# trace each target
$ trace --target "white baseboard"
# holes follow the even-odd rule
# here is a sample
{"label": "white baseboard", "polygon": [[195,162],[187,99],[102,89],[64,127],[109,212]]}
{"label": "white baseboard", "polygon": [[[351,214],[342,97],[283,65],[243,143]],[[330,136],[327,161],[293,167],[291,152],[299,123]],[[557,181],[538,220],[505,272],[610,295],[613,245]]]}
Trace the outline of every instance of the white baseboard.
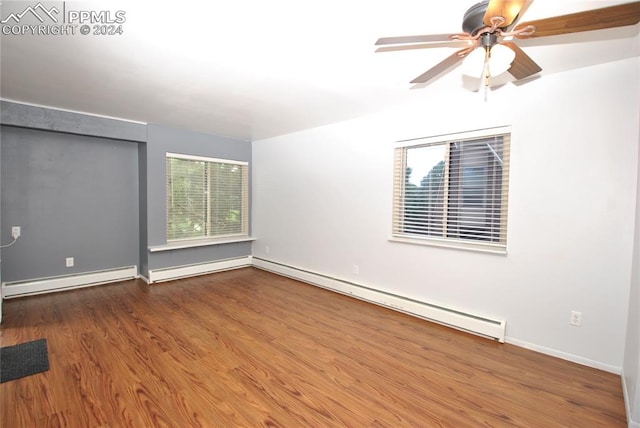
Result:
{"label": "white baseboard", "polygon": [[12,298],[45,293],[85,287],[132,279],[137,277],[137,266],[131,266],[114,269],[77,274],[65,276],[54,277],[23,281],[2,283],[2,294],[3,298]]}
{"label": "white baseboard", "polygon": [[[250,256],[224,260],[207,263],[150,270],[148,278],[138,275],[136,266],[67,276],[47,278],[26,281],[3,283],[1,291],[2,298],[12,298],[97,285],[141,277],[148,284],[250,266],[269,271],[385,307],[452,327],[484,336],[590,367],[621,375],[622,367],[606,364],[576,355],[537,345],[514,338],[505,336],[506,321],[470,314],[465,311],[447,308],[380,291],[373,288],[314,272]],[[623,389],[628,416],[630,415],[626,385],[622,377]],[[640,422],[629,420],[629,427],[640,428]]]}
{"label": "white baseboard", "polygon": [[148,283],[153,283],[178,279],[211,273],[220,271],[233,269],[250,266],[252,265],[252,256],[246,256],[244,257],[217,261],[206,263],[196,264],[166,268],[149,270],[148,275]]}
{"label": "white baseboard", "polygon": [[620,376],[622,372],[622,367],[607,364],[576,355],[537,345],[524,341],[510,337],[506,337],[504,342],[511,344],[538,352],[582,365],[609,372]]}
{"label": "white baseboard", "polygon": [[628,424],[628,428],[640,428],[640,421],[636,421],[632,420],[632,414],[631,401],[632,397],[630,397],[626,381],[626,377],[624,375],[624,369],[621,374],[622,382],[622,386],[624,401]]}
{"label": "white baseboard", "polygon": [[318,273],[254,257],[252,266],[268,271],[350,296],[372,303],[458,329],[494,339],[503,342],[505,333],[506,321],[470,313],[459,309],[449,308],[427,302],[419,301],[403,296],[389,293],[369,287]]}

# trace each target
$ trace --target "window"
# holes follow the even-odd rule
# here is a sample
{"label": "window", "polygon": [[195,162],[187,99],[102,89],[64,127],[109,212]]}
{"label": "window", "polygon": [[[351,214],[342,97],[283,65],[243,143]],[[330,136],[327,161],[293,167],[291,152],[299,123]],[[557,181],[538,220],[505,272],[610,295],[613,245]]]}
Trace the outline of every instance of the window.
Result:
{"label": "window", "polygon": [[395,150],[394,179],[393,240],[502,252],[506,252],[507,211],[510,129],[506,127],[445,136],[407,141],[398,144]]}
{"label": "window", "polygon": [[213,238],[248,235],[248,163],[168,153],[166,159],[167,241],[175,240]]}

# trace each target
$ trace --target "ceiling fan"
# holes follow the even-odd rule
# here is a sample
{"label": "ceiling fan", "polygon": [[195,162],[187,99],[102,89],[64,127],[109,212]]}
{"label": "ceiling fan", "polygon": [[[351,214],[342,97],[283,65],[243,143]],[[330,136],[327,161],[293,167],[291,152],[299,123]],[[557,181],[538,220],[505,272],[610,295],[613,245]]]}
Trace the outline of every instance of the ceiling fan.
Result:
{"label": "ceiling fan", "polygon": [[496,57],[499,50],[505,51],[510,55],[502,72],[507,71],[518,81],[534,75],[543,70],[512,40],[539,37],[544,37],[634,25],[640,22],[640,2],[635,2],[526,22],[518,25],[520,19],[533,0],[486,0],[473,5],[464,15],[462,25],[463,33],[438,34],[379,38],[375,45],[397,45],[377,48],[376,52],[448,46],[456,47],[462,42],[464,47],[448,57],[410,82],[414,84],[423,84],[434,80],[445,72],[460,64],[467,56],[482,54],[482,73],[481,77],[484,88],[488,90],[491,73],[490,66],[492,55]]}

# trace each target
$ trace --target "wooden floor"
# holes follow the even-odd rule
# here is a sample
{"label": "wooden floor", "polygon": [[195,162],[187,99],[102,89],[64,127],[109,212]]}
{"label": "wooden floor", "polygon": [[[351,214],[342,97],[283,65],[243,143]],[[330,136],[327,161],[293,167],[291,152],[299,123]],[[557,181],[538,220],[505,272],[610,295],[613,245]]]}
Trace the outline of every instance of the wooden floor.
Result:
{"label": "wooden floor", "polygon": [[50,371],[0,384],[1,427],[124,427],[262,427],[416,427],[455,426],[599,427],[626,426],[620,377],[506,344],[500,344],[252,268],[248,268],[150,286],[139,280],[66,292],[4,301],[0,346],[6,346],[46,337],[48,343]]}

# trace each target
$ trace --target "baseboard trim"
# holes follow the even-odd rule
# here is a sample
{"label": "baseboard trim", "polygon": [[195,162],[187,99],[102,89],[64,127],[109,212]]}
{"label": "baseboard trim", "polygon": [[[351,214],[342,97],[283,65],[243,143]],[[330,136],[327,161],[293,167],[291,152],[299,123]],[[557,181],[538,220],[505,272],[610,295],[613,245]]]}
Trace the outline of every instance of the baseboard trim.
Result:
{"label": "baseboard trim", "polygon": [[148,283],[155,283],[190,277],[212,273],[227,270],[251,266],[252,264],[252,256],[247,256],[239,258],[228,259],[211,262],[203,263],[149,270],[148,275]]}
{"label": "baseboard trim", "polygon": [[254,257],[252,263],[254,267],[288,277],[384,307],[454,328],[503,342],[506,328],[506,321],[470,313],[456,308],[448,308],[443,306],[417,300],[387,292],[363,285],[319,273],[264,259]]}
{"label": "baseboard trim", "polygon": [[640,422],[637,422],[632,419],[631,398],[629,395],[628,386],[627,388],[626,378],[624,374],[624,370],[622,370],[621,376],[624,401],[626,414],[627,416],[628,428],[640,428]]}
{"label": "baseboard trim", "polygon": [[576,355],[537,345],[518,339],[506,336],[505,342],[517,346],[569,361],[582,365],[609,372],[620,376],[622,372],[622,367],[607,364]]}
{"label": "baseboard trim", "polygon": [[110,270],[98,271],[70,275],[4,283],[2,285],[2,296],[6,299],[74,289],[92,286],[132,279],[138,277],[137,266],[129,266]]}

